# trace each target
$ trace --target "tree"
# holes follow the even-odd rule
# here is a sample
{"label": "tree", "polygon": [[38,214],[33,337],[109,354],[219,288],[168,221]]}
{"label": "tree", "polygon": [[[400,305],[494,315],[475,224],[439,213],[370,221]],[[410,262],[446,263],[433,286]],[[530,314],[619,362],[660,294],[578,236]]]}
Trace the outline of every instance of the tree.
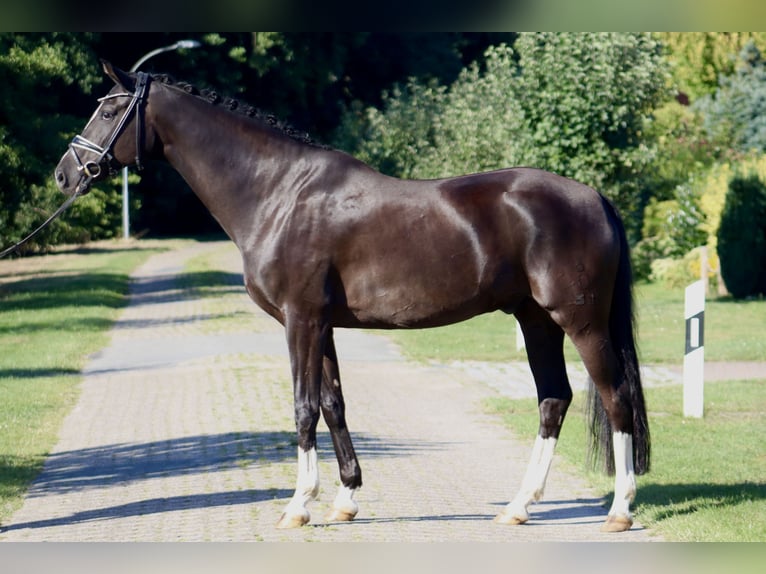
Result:
{"label": "tree", "polygon": [[405,178],[416,177],[421,153],[435,145],[434,119],[444,107],[445,90],[434,81],[426,84],[411,79],[405,87],[396,86],[389,92],[384,92],[382,110],[374,107],[365,107],[359,102],[353,102],[346,112],[334,137],[334,144],[350,151],[361,160],[376,166],[383,173]]}
{"label": "tree", "polygon": [[728,290],[735,298],[743,298],[756,295],[766,295],[766,183],[754,173],[736,176],[730,182],[718,232],[718,252],[721,263],[721,271]]}
{"label": "tree", "polygon": [[634,219],[640,220],[640,176],[652,158],[652,144],[642,137],[646,118],[666,96],[666,75],[659,45],[650,34],[604,33],[572,34],[541,33],[522,35],[516,45],[519,55],[521,73],[513,92],[523,110],[526,130],[531,141],[525,162],[567,175],[596,187],[614,200],[626,215],[638,215]]}
{"label": "tree", "polygon": [[[407,152],[414,166],[409,171],[419,176],[441,176],[518,165],[529,165],[554,171],[594,186],[615,200],[623,211],[640,214],[640,174],[651,158],[651,147],[642,137],[642,130],[648,114],[665,95],[666,80],[658,43],[649,34],[608,34],[531,33],[520,35],[512,48],[503,46],[488,48],[483,64],[476,64],[466,69],[432,107],[430,122],[434,134],[428,138],[414,138],[424,146]],[[363,119],[382,115],[383,119],[367,126],[368,140],[377,142],[372,159],[379,166],[385,164],[386,158],[412,146],[405,143],[408,126],[397,124],[412,117],[401,111],[420,89],[412,84],[396,98],[387,99],[382,110],[359,115]],[[385,138],[382,130],[399,136]]]}
{"label": "tree", "polygon": [[529,144],[524,137],[523,113],[512,87],[518,75],[513,50],[505,44],[487,49],[483,62],[474,62],[461,73],[440,102],[442,108],[430,118],[433,126],[433,146],[420,150],[416,153],[417,165],[413,171],[419,177],[440,177],[487,170],[519,164],[524,156],[524,146]]}
{"label": "tree", "polygon": [[661,43],[672,74],[673,89],[677,91],[685,102],[692,103],[703,97],[714,94],[718,87],[720,76],[730,76],[735,70],[735,56],[749,42],[753,42],[762,48],[766,47],[766,33],[762,32],[666,32],[655,34]]}
{"label": "tree", "polygon": [[482,62],[474,62],[462,71],[449,90],[434,79],[427,83],[411,78],[404,87],[396,86],[389,92],[384,92],[381,108],[356,106],[347,112],[335,139],[337,145],[352,152],[362,160],[372,164],[385,173],[401,177],[434,178],[485,170],[510,164],[521,155],[514,151],[514,138],[508,136],[519,128],[520,112],[508,98],[508,85],[515,73],[511,48],[502,45],[488,49]]}
{"label": "tree", "polygon": [[740,52],[735,73],[730,76],[721,76],[720,85],[714,96],[705,98],[699,102],[705,116],[705,123],[709,134],[722,145],[740,152],[759,151],[766,151],[766,63],[760,51],[753,42],[749,42]]}
{"label": "tree", "polygon": [[[100,77],[96,72],[95,59],[87,46],[93,35],[48,33],[44,34],[25,34],[1,33],[0,38],[0,242],[4,245],[14,242],[41,223],[63,200],[52,179],[52,168],[66,147],[68,138],[76,132],[82,120],[61,111],[82,91],[89,91]],[[42,247],[58,240],[76,241],[99,235],[99,231],[113,226],[102,221],[106,215],[104,191],[97,192],[74,206],[67,221],[57,221],[46,234],[38,236],[36,246]]]}

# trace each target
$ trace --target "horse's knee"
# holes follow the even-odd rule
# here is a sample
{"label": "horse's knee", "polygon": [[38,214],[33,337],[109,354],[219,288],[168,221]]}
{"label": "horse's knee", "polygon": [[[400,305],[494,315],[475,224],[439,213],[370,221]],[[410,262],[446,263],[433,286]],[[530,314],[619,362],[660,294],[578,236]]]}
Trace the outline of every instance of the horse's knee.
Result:
{"label": "horse's knee", "polygon": [[296,405],[295,410],[295,420],[299,446],[305,450],[308,450],[314,447],[316,443],[316,429],[319,418],[319,409],[304,405]]}

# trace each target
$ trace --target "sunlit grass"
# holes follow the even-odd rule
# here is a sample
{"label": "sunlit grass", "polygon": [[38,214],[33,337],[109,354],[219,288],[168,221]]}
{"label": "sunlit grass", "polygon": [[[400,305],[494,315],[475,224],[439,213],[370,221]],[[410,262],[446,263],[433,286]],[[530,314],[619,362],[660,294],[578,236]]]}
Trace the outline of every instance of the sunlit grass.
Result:
{"label": "sunlit grass", "polygon": [[[516,350],[515,319],[499,311],[453,325],[434,329],[386,332],[410,358],[423,361],[432,360],[447,362],[454,360],[472,360],[495,361],[526,360],[525,352]],[[712,299],[706,302],[705,323],[705,356],[707,361],[766,361],[766,339],[762,333],[766,320],[766,300],[738,301]],[[673,290],[657,284],[640,284],[635,291],[638,343],[641,361],[645,363],[682,363],[685,343],[684,293],[682,289]],[[575,350],[567,338],[565,342],[565,354],[568,360],[579,360]]]}
{"label": "sunlit grass", "polygon": [[[638,494],[634,509],[638,520],[670,541],[766,541],[766,381],[711,382],[705,386],[705,416],[701,419],[683,418],[682,413],[682,390],[680,386],[646,389],[646,397],[649,413],[653,458],[651,472],[638,478]],[[586,468],[586,433],[582,413],[584,396],[577,394],[562,432],[557,451],[568,467],[585,474],[600,493],[611,497],[613,481]],[[499,398],[488,401],[487,408],[502,418],[518,435],[530,441],[537,431],[538,417],[536,401]]]}

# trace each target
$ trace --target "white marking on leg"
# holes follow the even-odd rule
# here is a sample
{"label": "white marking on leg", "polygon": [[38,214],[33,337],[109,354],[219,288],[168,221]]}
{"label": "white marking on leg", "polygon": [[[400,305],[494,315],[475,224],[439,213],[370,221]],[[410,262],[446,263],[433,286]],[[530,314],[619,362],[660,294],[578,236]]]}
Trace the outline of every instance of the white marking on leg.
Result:
{"label": "white marking on leg", "polygon": [[623,517],[632,522],[630,510],[630,503],[634,500],[636,492],[636,482],[634,470],[633,458],[632,435],[620,432],[614,432],[613,437],[615,472],[615,484],[614,499],[609,512],[609,516]]}
{"label": "white marking on leg", "polygon": [[552,437],[543,439],[539,434],[536,438],[529,463],[519,491],[512,501],[507,505],[497,520],[501,522],[514,523],[522,523],[529,520],[528,507],[533,501],[541,500],[554,454],[557,439]]}
{"label": "white marking on leg", "polygon": [[306,524],[311,519],[306,505],[317,497],[319,490],[318,459],[316,448],[312,448],[306,451],[298,447],[298,474],[295,492],[287,506],[279,523],[279,527],[292,527]]}
{"label": "white marking on leg", "polygon": [[356,490],[345,486],[341,485],[338,490],[336,497],[333,503],[333,508],[330,516],[332,520],[352,520],[358,512],[359,508],[357,503],[353,500]]}

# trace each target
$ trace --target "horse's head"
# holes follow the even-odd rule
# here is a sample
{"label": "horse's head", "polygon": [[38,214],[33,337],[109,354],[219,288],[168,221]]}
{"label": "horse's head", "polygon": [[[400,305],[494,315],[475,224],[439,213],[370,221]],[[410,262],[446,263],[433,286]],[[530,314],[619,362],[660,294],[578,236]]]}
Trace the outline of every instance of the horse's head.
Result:
{"label": "horse's head", "polygon": [[106,96],[99,99],[99,105],[80,135],[75,136],[55,170],[55,180],[60,190],[67,195],[87,193],[93,182],[100,180],[122,167],[140,163],[142,153],[149,138],[146,129],[143,107],[148,94],[150,77],[144,73],[128,74],[102,60],[103,70],[116,84]]}

